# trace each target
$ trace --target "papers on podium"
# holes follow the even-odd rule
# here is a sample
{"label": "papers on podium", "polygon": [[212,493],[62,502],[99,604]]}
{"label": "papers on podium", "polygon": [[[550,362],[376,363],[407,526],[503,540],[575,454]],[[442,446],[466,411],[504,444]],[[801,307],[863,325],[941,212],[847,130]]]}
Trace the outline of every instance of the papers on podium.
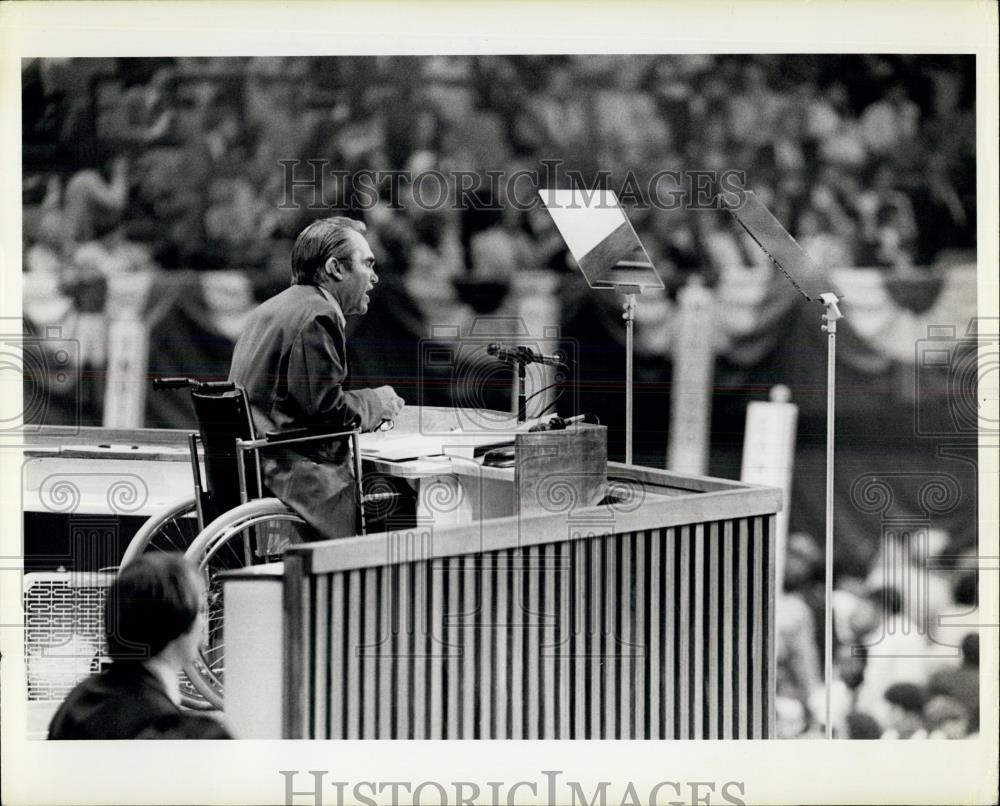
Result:
{"label": "papers on podium", "polygon": [[401,461],[437,455],[444,455],[470,459],[490,448],[513,444],[517,433],[528,430],[538,420],[530,420],[516,429],[463,431],[459,430],[433,435],[387,433],[367,433],[359,435],[359,443],[362,456],[392,461]]}

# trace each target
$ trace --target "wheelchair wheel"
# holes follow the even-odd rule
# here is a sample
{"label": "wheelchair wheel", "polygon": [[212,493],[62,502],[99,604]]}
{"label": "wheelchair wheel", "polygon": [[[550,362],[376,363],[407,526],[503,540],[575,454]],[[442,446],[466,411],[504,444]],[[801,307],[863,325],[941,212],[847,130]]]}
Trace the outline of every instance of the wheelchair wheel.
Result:
{"label": "wheelchair wheel", "polygon": [[150,516],[135,534],[126,549],[119,567],[124,567],[146,552],[185,552],[195,540],[199,529],[194,495],[178,500]]}
{"label": "wheelchair wheel", "polygon": [[[151,516],[139,529],[127,547],[119,567],[123,568],[147,552],[184,552],[191,546],[198,534],[198,521],[194,496],[190,496],[172,503]],[[215,708],[192,683],[187,674],[182,672],[179,677],[179,687],[183,706],[197,710],[211,710]]]}
{"label": "wheelchair wheel", "polygon": [[185,554],[203,574],[208,598],[208,630],[197,659],[187,671],[187,676],[205,699],[215,707],[221,709],[223,705],[224,675],[224,626],[222,592],[220,573],[281,560],[282,552],[289,546],[315,539],[315,531],[296,513],[276,498],[265,498],[248,502],[220,516],[199,535]]}

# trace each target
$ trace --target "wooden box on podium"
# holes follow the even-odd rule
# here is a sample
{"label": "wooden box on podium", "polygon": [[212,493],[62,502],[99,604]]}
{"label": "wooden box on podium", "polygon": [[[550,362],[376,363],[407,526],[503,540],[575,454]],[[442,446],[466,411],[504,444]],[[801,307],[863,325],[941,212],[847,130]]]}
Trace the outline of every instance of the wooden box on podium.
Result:
{"label": "wooden box on podium", "polygon": [[604,425],[578,424],[563,430],[532,432],[517,435],[515,443],[515,507],[520,516],[596,506],[604,497],[607,481],[607,430]]}

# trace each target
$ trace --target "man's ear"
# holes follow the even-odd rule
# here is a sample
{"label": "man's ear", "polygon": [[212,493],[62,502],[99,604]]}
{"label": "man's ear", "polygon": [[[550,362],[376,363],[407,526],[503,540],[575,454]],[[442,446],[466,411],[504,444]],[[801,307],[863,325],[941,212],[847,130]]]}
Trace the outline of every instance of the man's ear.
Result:
{"label": "man's ear", "polygon": [[329,257],[325,264],[325,269],[329,275],[338,281],[342,280],[344,276],[343,268],[341,263],[336,257]]}

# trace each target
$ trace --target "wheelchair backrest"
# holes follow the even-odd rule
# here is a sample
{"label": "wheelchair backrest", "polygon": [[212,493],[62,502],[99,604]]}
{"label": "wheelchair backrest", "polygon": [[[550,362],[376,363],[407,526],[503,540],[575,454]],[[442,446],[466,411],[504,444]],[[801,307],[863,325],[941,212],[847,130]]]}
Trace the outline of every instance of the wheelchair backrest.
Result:
{"label": "wheelchair backrest", "polygon": [[237,389],[215,393],[195,391],[191,393],[201,438],[205,469],[204,490],[202,498],[202,511],[206,525],[222,514],[242,503],[239,487],[238,461],[244,461],[248,500],[261,497],[262,493],[258,484],[257,451],[244,451],[242,457],[237,456],[236,439],[253,440],[255,436],[251,415],[244,390]]}

